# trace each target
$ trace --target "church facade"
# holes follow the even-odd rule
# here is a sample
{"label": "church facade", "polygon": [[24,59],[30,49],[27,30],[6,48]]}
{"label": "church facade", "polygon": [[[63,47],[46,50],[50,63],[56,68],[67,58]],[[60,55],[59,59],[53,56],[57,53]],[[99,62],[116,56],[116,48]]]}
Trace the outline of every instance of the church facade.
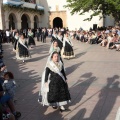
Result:
{"label": "church facade", "polygon": [[60,0],[62,1],[56,0],[14,0],[2,0],[4,1],[0,1],[0,29],[23,29],[32,28],[45,27],[49,28],[58,27],[67,27],[71,30],[78,30],[80,27],[86,30],[90,30],[88,29],[93,28],[104,26],[114,26],[114,19],[110,16],[106,16],[106,18],[98,19],[101,17],[99,16],[94,17],[91,21],[84,21],[85,18],[89,17],[91,13],[87,13],[83,15],[76,14],[72,15],[70,14],[70,10],[64,7],[67,3],[66,4],[66,0]]}
{"label": "church facade", "polygon": [[[50,27],[57,27],[55,26],[60,27],[58,26],[63,27],[67,27],[71,30],[76,30],[77,28],[77,31],[80,27],[86,30],[89,30],[91,28],[105,26],[114,26],[114,18],[111,16],[107,16],[103,19],[104,18],[100,19],[100,16],[102,15],[94,17],[93,18],[91,21],[84,21],[84,19],[88,18],[90,16],[91,12],[87,13],[83,15],[79,15],[79,13],[77,14],[72,15],[70,14],[70,10],[63,6],[67,4],[66,0],[60,0],[62,1],[56,0],[54,0],[54,3],[53,0],[44,0],[44,1],[41,0],[41,3],[45,6],[45,10],[49,11],[49,14],[45,14],[46,18],[45,18],[46,20],[48,15],[49,16],[49,20],[48,22]],[[47,1],[47,4],[44,2],[45,1]]]}

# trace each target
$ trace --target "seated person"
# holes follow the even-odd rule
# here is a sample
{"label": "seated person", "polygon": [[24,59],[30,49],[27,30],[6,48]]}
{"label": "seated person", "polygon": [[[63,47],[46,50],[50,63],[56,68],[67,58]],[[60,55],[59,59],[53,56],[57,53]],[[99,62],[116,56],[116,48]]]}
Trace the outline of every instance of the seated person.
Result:
{"label": "seated person", "polygon": [[0,103],[0,120],[15,120],[15,119],[14,115],[7,110],[7,108],[3,107]]}
{"label": "seated person", "polygon": [[7,73],[7,68],[4,63],[2,59],[0,59],[0,83],[1,85],[4,81],[3,76],[6,71]]}
{"label": "seated person", "polygon": [[21,113],[16,111],[15,108],[15,107],[12,101],[10,96],[8,95],[4,95],[4,93],[1,83],[0,86],[0,103],[2,106],[7,105],[8,105],[9,108],[12,113],[15,117],[15,118],[19,118],[21,115]]}

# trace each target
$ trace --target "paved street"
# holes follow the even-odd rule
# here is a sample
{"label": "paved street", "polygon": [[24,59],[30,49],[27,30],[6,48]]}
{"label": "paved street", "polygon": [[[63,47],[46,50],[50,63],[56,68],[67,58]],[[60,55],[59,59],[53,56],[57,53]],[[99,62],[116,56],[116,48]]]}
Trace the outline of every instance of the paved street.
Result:
{"label": "paved street", "polygon": [[12,50],[12,44],[4,44],[4,59],[5,63],[8,67],[8,70],[13,72],[18,86],[16,94],[16,103],[15,103],[17,110],[21,111],[22,115],[21,120],[114,120],[118,109],[120,105],[120,52],[116,52],[115,50],[109,50],[98,45],[91,45],[84,43],[74,41],[74,47],[76,58],[71,60],[64,60],[68,81],[68,83],[72,99],[69,108],[71,111],[60,113],[59,110],[54,110],[50,107],[41,106],[37,101],[38,97],[38,93],[40,86],[41,75],[45,66],[48,55],[48,51],[50,46],[50,41],[49,38],[45,44],[38,42],[36,48],[30,50],[32,57],[33,58],[24,64],[22,62],[15,59],[15,54]]}

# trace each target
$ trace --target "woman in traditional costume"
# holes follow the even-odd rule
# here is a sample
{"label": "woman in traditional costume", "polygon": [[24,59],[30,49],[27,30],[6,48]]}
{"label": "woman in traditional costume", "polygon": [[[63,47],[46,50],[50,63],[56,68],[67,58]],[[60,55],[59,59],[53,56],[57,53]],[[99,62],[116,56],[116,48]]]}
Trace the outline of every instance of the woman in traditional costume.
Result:
{"label": "woman in traditional costume", "polygon": [[38,101],[42,103],[42,105],[52,106],[55,110],[56,109],[59,107],[61,112],[68,110],[63,106],[69,103],[71,99],[70,96],[70,94],[68,88],[66,75],[65,75],[63,63],[60,60],[59,52],[58,54],[56,51],[52,53],[49,58],[46,65],[45,70],[43,73],[42,77],[41,88],[39,93],[39,97]]}
{"label": "woman in traditional costume", "polygon": [[55,30],[52,35],[51,44],[52,42],[57,40],[57,32]]}
{"label": "woman in traditional costume", "polygon": [[19,38],[19,33],[17,32],[15,33],[14,42],[14,48],[12,49],[16,50],[17,45]]}
{"label": "woman in traditional costume", "polygon": [[32,49],[35,45],[35,42],[33,37],[33,33],[31,29],[29,29],[28,33],[29,41],[28,39],[28,44]]}
{"label": "woman in traditional costume", "polygon": [[73,45],[71,40],[68,34],[69,33],[66,33],[63,40],[63,56],[61,57],[69,59],[72,58],[74,58],[75,57],[73,49]]}
{"label": "woman in traditional costume", "polygon": [[22,62],[25,62],[25,60],[30,58],[31,57],[29,52],[27,42],[24,38],[24,35],[22,34],[19,39],[18,44],[18,48],[19,56],[16,58],[24,61]]}
{"label": "woman in traditional costume", "polygon": [[63,44],[63,37],[61,32],[59,32],[57,38],[58,45],[60,49],[61,50],[62,50]]}
{"label": "woman in traditional costume", "polygon": [[14,40],[14,44],[13,47],[14,45],[13,50],[16,54],[16,59],[18,55],[18,46],[19,34],[17,31],[15,34]]}

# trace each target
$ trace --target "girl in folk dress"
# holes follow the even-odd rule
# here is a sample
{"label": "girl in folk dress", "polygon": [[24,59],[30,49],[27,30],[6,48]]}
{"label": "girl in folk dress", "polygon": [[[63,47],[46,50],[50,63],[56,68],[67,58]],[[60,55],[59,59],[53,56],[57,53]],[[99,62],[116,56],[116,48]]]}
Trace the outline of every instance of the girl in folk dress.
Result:
{"label": "girl in folk dress", "polygon": [[68,59],[76,57],[74,56],[73,45],[71,40],[68,34],[69,33],[66,33],[64,38],[63,41],[63,58],[67,58]]}
{"label": "girl in folk dress", "polygon": [[61,32],[59,32],[57,38],[58,45],[60,49],[61,50],[63,46],[63,37]]}
{"label": "girl in folk dress", "polygon": [[53,43],[52,43],[49,51],[50,55],[55,51],[58,53],[59,53],[61,62],[63,63],[63,61],[61,55],[61,51],[59,47],[58,48],[58,44],[57,41],[53,41]]}
{"label": "girl in folk dress", "polygon": [[16,58],[24,61],[22,62],[25,62],[25,60],[31,57],[29,52],[27,42],[24,38],[24,35],[22,34],[19,39],[18,44],[18,48],[19,56]]}
{"label": "girl in folk dress", "polygon": [[59,53],[60,55],[60,47],[59,49],[57,41],[53,41],[53,43],[51,45],[49,52],[50,54],[54,52],[55,51]]}
{"label": "girl in folk dress", "polygon": [[55,30],[52,35],[51,44],[52,42],[57,40],[57,32]]}
{"label": "girl in folk dress", "polygon": [[32,49],[35,45],[35,42],[33,37],[33,33],[31,29],[28,31],[28,38],[29,36],[28,44]]}
{"label": "girl in folk dress", "polygon": [[[41,85],[41,89],[39,95],[43,97],[40,97],[39,96],[39,102],[41,102],[43,106],[44,105],[51,106],[55,109],[58,109],[56,108],[60,107],[60,111],[62,112],[68,110],[64,108],[64,105],[68,104],[70,101],[71,100],[70,95],[68,88],[68,86],[66,80],[67,80],[64,70],[63,64],[60,60],[59,57],[60,57],[58,53],[57,52],[53,52],[49,58],[45,68],[45,71],[43,72]],[[40,99],[41,98],[41,101]]]}

